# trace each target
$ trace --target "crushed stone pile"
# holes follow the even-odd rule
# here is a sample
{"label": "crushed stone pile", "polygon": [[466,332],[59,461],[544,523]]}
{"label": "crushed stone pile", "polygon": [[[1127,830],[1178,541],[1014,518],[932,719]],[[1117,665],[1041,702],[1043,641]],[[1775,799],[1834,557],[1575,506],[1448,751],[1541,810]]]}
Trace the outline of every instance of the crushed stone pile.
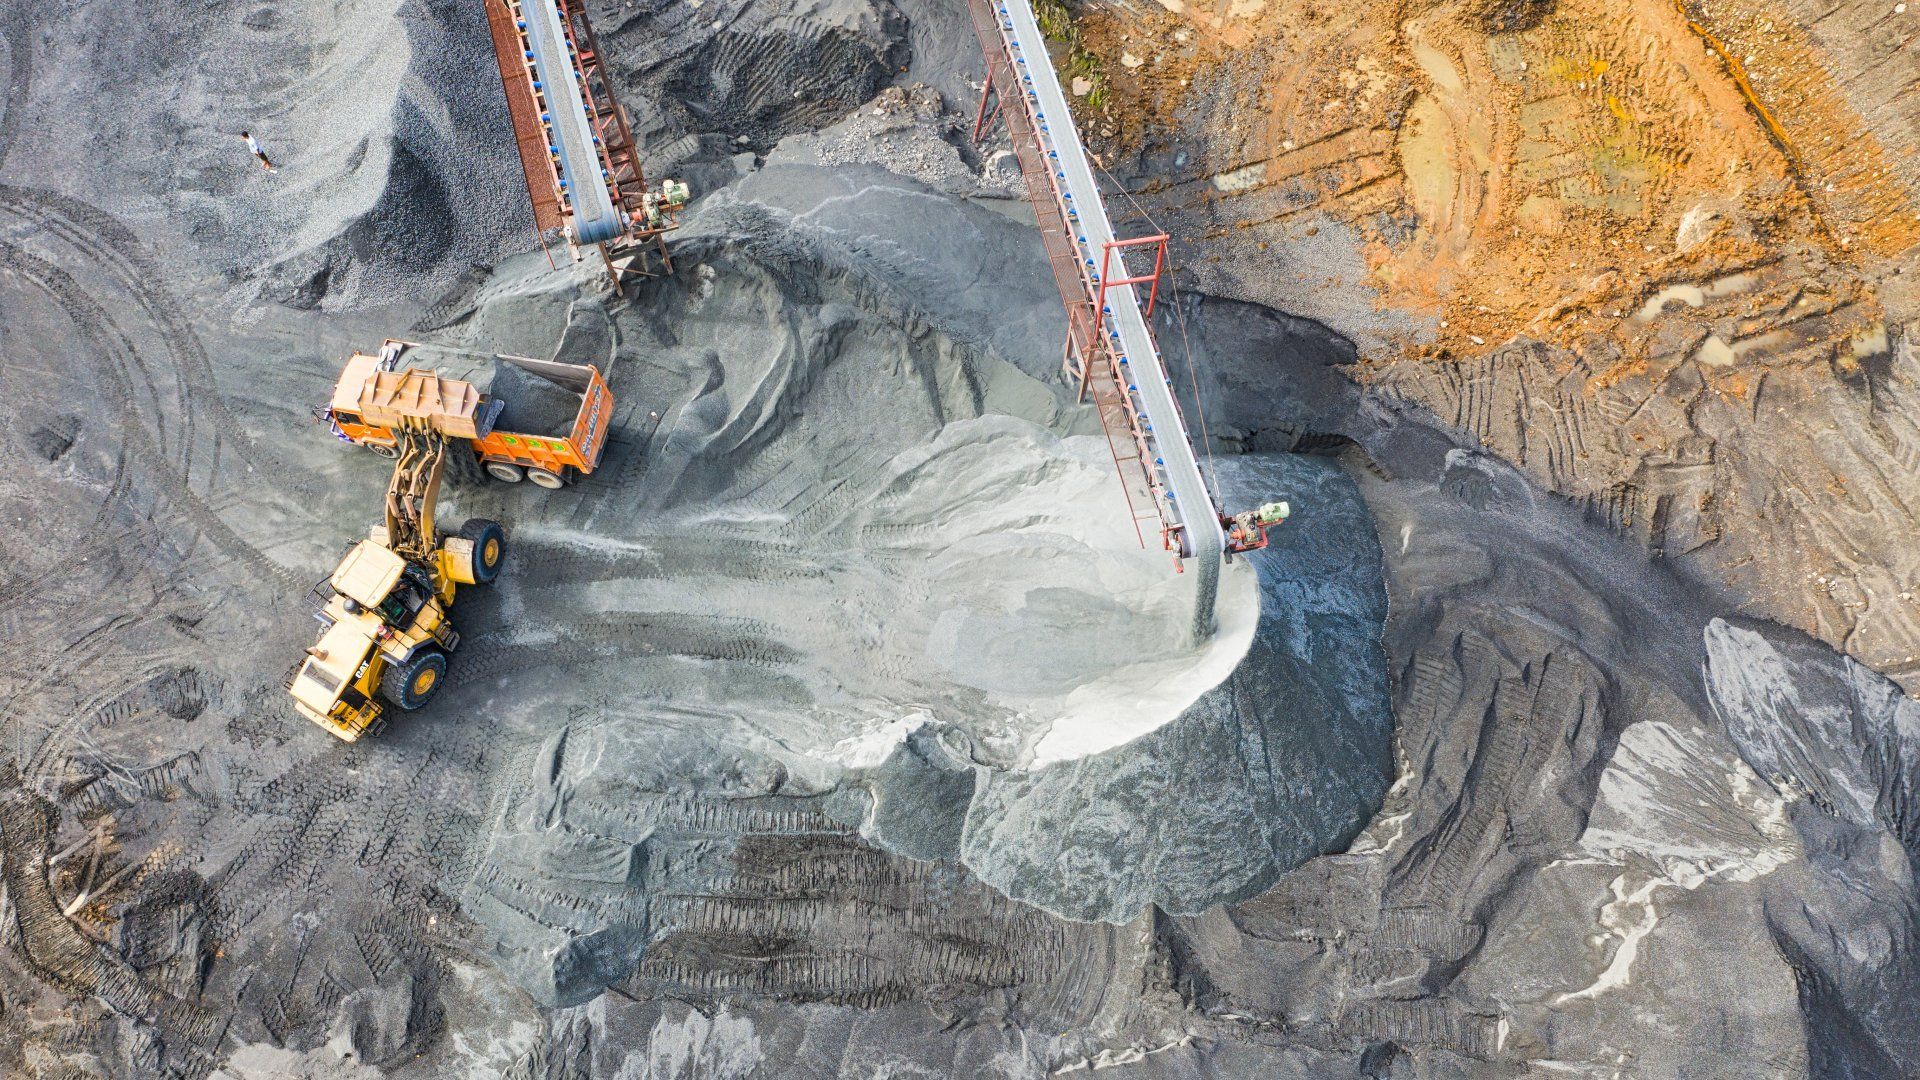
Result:
{"label": "crushed stone pile", "polygon": [[[167,222],[167,245],[183,249],[235,305],[257,298],[301,308],[376,307],[421,298],[436,279],[524,247],[532,235],[527,195],[512,155],[473,154],[475,144],[512,146],[482,5],[398,4],[390,0],[349,0],[338,5],[153,7],[116,14],[89,8],[34,16],[35,50],[24,98],[5,118],[14,139],[6,179],[22,186],[78,191],[131,220]],[[253,162],[238,134],[251,130],[277,167],[270,173]],[[114,91],[102,94],[95,66],[110,63]]]}
{"label": "crushed stone pile", "polygon": [[[690,222],[677,239],[676,276],[647,285],[613,325],[625,355],[615,387],[631,407],[662,412],[639,475],[612,502],[542,523],[521,514],[514,536],[527,565],[499,593],[517,612],[512,636],[469,640],[480,683],[448,690],[465,708],[506,718],[513,753],[489,785],[512,794],[486,832],[463,901],[487,928],[498,962],[542,1002],[578,1003],[648,968],[657,943],[700,932],[656,899],[729,887],[719,866],[671,853],[733,849],[687,813],[684,797],[751,799],[913,857],[955,861],[1018,899],[1075,917],[1126,922],[1156,901],[1182,910],[1246,892],[1355,831],[1388,782],[1382,657],[1371,645],[1385,612],[1376,572],[1335,559],[1308,595],[1238,565],[1222,590],[1221,633],[1199,648],[1182,636],[1186,582],[1137,540],[1111,475],[1110,449],[1046,381],[1045,278],[1029,293],[971,271],[1009,256],[1030,234],[995,212],[930,201],[928,188],[875,170],[773,166]],[[1335,710],[1338,739],[1310,729],[1289,743],[1300,765],[1319,758],[1353,783],[1303,799],[1276,791],[1244,749],[1287,715],[1238,705],[1248,687],[1263,697]],[[1256,633],[1262,602],[1284,596],[1299,634],[1358,635],[1350,665],[1296,666],[1277,638]],[[472,326],[485,328],[493,310],[564,312],[525,295],[553,284],[502,274],[480,295]],[[1154,799],[1120,798],[1141,777],[1195,754],[1217,766]],[[1153,873],[1063,872],[1101,851]],[[1309,476],[1242,473],[1234,498]],[[562,704],[586,686],[600,703],[586,716]]]}
{"label": "crushed stone pile", "polygon": [[495,360],[486,391],[506,403],[495,425],[498,430],[557,437],[569,435],[581,409],[581,399],[578,394],[550,380],[507,361]]}

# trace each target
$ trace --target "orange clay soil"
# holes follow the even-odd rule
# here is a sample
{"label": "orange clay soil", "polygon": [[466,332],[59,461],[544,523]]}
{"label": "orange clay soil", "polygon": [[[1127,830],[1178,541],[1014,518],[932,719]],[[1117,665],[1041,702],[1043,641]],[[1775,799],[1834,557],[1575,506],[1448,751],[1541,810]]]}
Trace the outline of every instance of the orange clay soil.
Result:
{"label": "orange clay soil", "polygon": [[[1661,305],[1708,307],[1724,319],[1702,365],[1736,379],[1729,357],[1762,345],[1769,360],[1830,359],[1845,365],[1879,332],[1880,306],[1861,279],[1861,263],[1904,253],[1920,240],[1920,203],[1885,163],[1885,151],[1844,103],[1806,37],[1784,16],[1725,0],[1679,8],[1672,0],[1560,0],[1556,3],[1307,4],[1294,0],[1162,0],[1163,9],[1086,12],[1080,22],[1082,45],[1099,60],[1107,99],[1095,132],[1129,145],[1175,129],[1202,139],[1208,173],[1193,185],[1231,228],[1277,239],[1331,214],[1362,235],[1380,307],[1432,316],[1433,338],[1404,344],[1432,356],[1480,354],[1520,336],[1580,349],[1603,337],[1624,371],[1643,362]],[[1194,130],[1196,87],[1236,95],[1230,131]],[[1318,195],[1276,199],[1274,189]]]}

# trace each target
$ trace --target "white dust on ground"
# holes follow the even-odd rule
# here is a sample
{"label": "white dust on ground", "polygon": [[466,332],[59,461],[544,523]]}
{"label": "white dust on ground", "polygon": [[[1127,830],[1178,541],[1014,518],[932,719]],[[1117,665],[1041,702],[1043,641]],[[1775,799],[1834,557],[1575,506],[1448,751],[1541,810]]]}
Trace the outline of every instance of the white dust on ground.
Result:
{"label": "white dust on ground", "polygon": [[1660,926],[1660,887],[1691,892],[1710,882],[1751,882],[1801,858],[1802,852],[1787,818],[1786,801],[1731,752],[1700,732],[1685,730],[1657,719],[1630,724],[1601,778],[1598,797],[1579,846],[1588,857],[1558,860],[1549,869],[1586,864],[1612,865],[1622,869],[1607,886],[1612,897],[1599,908],[1596,934],[1589,940],[1607,961],[1588,986],[1557,995],[1552,1005],[1596,997],[1631,984],[1643,943]]}
{"label": "white dust on ground", "polygon": [[[520,642],[580,640],[574,622],[618,626],[639,619],[733,628],[754,642],[739,663],[675,655],[675,641],[658,649],[608,640],[593,679],[626,716],[647,717],[656,706],[713,711],[743,721],[765,740],[832,766],[869,767],[928,720],[965,730],[999,767],[1032,768],[1099,753],[1157,729],[1227,677],[1247,652],[1260,611],[1253,573],[1243,565],[1222,580],[1219,633],[1198,645],[1185,635],[1193,587],[1164,552],[1144,549],[1136,538],[1103,436],[1057,436],[1024,420],[990,414],[945,425],[929,442],[833,480],[850,488],[846,517],[818,528],[803,494],[798,515],[734,502],[692,513],[662,514],[593,534],[553,525],[521,527],[515,536],[530,560],[566,565],[604,560],[612,569],[524,590],[505,578],[502,619]],[[521,714],[536,724],[555,711],[535,708]]]}
{"label": "white dust on ground", "polygon": [[1138,738],[1177,717],[1205,693],[1226,680],[1246,655],[1260,619],[1258,596],[1252,569],[1243,562],[1223,572],[1216,611],[1219,624],[1213,637],[1194,650],[1169,650],[1105,672],[1056,699],[1044,699],[1030,707],[1051,719],[1045,736],[1035,745],[1031,764],[1034,768],[1095,754]]}

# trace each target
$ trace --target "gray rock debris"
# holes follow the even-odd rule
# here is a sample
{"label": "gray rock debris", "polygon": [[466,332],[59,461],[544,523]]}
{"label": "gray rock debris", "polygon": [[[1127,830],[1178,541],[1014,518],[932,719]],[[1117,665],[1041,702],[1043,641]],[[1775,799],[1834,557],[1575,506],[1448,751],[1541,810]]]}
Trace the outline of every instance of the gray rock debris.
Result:
{"label": "gray rock debris", "polygon": [[[1345,843],[1369,817],[1390,779],[1378,550],[1351,481],[1330,462],[1247,458],[1224,465],[1227,496],[1242,503],[1296,490],[1317,509],[1323,529],[1281,533],[1275,554],[1257,563],[1267,620],[1239,674],[1167,727],[1090,757],[1030,771],[1019,763],[1041,737],[1017,703],[1096,679],[1140,635],[1127,566],[1142,559],[1155,586],[1179,587],[1165,560],[1131,548],[1118,555],[1065,539],[1120,509],[1111,480],[1046,463],[1058,438],[1030,421],[1067,419],[1056,397],[1007,360],[1040,366],[1019,305],[968,344],[945,336],[994,304],[1003,282],[974,275],[1025,232],[989,211],[957,208],[919,185],[875,171],[777,166],[705,210],[680,243],[680,274],[617,329],[655,369],[670,361],[639,342],[654,333],[711,373],[685,383],[651,463],[653,515],[601,519],[598,542],[691,554],[700,549],[650,532],[693,510],[701,536],[719,525],[764,554],[734,565],[719,548],[699,578],[708,604],[727,596],[743,641],[713,639],[703,607],[646,614],[648,651],[745,662],[740,679],[716,684],[624,652],[623,668],[592,675],[608,704],[547,731],[505,763],[496,784],[510,793],[462,896],[504,967],[543,1003],[575,1005],[632,976],[691,987],[778,985],[791,976],[729,958],[756,934],[792,939],[797,912],[765,927],[736,908],[767,889],[750,866],[807,890],[837,879],[825,855],[863,839],[941,868],[908,870],[876,853],[845,852],[879,897],[931,894],[962,868],[1037,912],[968,883],[956,895],[1045,946],[1021,956],[996,945],[984,956],[842,954],[838,928],[808,948],[823,995],[880,1003],[945,984],[988,986],[1064,978],[1059,956],[1102,932],[1049,930],[1045,912],[1130,924],[1154,902],[1185,911],[1252,894],[1299,861]],[[780,611],[743,606],[752,582],[726,579],[805,568],[782,588],[787,605],[805,608],[818,580],[837,584],[822,608],[867,602],[866,561],[889,567],[884,594],[912,601],[848,627],[879,645],[851,651],[815,619],[785,629]],[[577,613],[545,606],[547,589],[573,589],[536,571],[510,584],[522,631],[578,640]],[[955,622],[1001,635],[936,650],[938,627]],[[616,606],[642,579],[625,579],[608,565],[596,604]],[[841,714],[849,707],[899,719],[897,741]],[[971,520],[1013,522],[973,559]],[[1086,636],[1053,625],[1057,610],[1098,612]],[[958,655],[998,648],[1040,660],[1033,669]],[[845,491],[845,509],[814,510],[820,491]],[[765,309],[780,311],[793,339],[768,335]],[[1062,558],[1029,582],[1029,559],[1057,550]],[[587,669],[548,649],[540,662],[562,671]],[[888,384],[916,387],[913,397],[875,395]],[[514,702],[541,696],[522,675]],[[769,537],[750,530],[760,519],[784,523]],[[851,453],[873,458],[860,473],[842,464]]]}
{"label": "gray rock debris", "polygon": [[[1054,389],[1060,313],[1031,232],[877,168],[769,166],[703,199],[684,236],[684,270],[609,319],[623,406],[604,475],[563,493],[461,488],[448,511],[509,521],[516,553],[502,587],[461,599],[467,641],[443,703],[347,749],[287,715],[277,680],[312,628],[276,616],[371,518],[386,464],[301,431],[340,354],[380,333],[338,306],[446,293],[420,320],[452,343],[529,355],[602,350],[585,267],[550,273],[539,253],[472,272],[514,228],[519,169],[499,116],[475,5],[38,8],[8,19],[0,339],[11,470],[0,478],[6,738],[20,752],[3,855],[13,910],[0,955],[0,1069],[12,1074],[239,1077],[1042,1075],[1099,1066],[1105,1076],[1920,1075],[1912,1034],[1913,708],[1886,685],[1807,640],[1750,625],[1609,530],[1627,493],[1583,517],[1545,493],[1597,494],[1646,466],[1668,555],[1705,536],[1687,508],[1697,473],[1623,455],[1569,487],[1497,463],[1510,406],[1550,400],[1473,367],[1417,393],[1472,430],[1452,435],[1405,401],[1352,388],[1337,366],[1353,350],[1319,326],[1196,297],[1186,305],[1216,450],[1317,451],[1328,461],[1236,462],[1222,477],[1264,492],[1269,467],[1305,494],[1278,552],[1317,574],[1262,582],[1299,614],[1261,664],[1179,723],[1021,791],[993,790],[1027,737],[922,650],[883,651],[809,683],[796,670],[953,591],[931,568],[968,554],[960,526],[1026,490],[1098,471],[1044,450],[1091,430]],[[644,104],[677,79],[711,112],[641,117],[657,157],[734,178],[732,158],[840,121],[849,156],[865,129],[855,112],[901,65],[961,108],[976,59],[958,7],[902,0],[913,26],[868,3],[792,12],[679,4],[596,10]],[[1788,471],[1832,452],[1803,438],[1830,417],[1857,448],[1912,395],[1910,353],[1858,383],[1786,392],[1806,424],[1753,428]],[[1385,637],[1400,780],[1348,850],[1288,864],[1346,836],[1383,778],[1376,694],[1374,551],[1388,568]],[[909,483],[904,450],[935,440],[972,468],[924,474],[954,493],[949,513],[927,516],[820,476]],[[875,765],[820,762],[872,701],[936,712]],[[105,911],[61,912],[82,866],[44,864],[100,828],[102,865]],[[922,121],[926,96],[907,90],[898,130],[937,181],[954,118]],[[1361,282],[1366,267],[1330,226],[1304,252],[1321,272]],[[289,167],[261,174],[230,136],[281,102],[257,130]],[[803,88],[853,89],[787,105],[753,65]],[[1858,545],[1861,587],[1904,550]],[[1038,905],[1119,919],[1148,901],[1162,905],[1122,924],[1062,920]],[[610,992],[571,1008],[538,1007],[496,963],[554,1002]],[[1742,426],[1707,407],[1689,414],[1717,439]],[[1044,514],[966,536],[1047,532]],[[234,313],[265,283],[288,308]],[[1893,64],[1858,81],[1873,95],[1901,84]],[[1875,604],[1859,640],[1899,622]],[[1097,811],[1076,819],[1046,801],[1073,797]],[[1874,504],[1911,502],[1894,476]],[[100,989],[68,997],[74,971]]]}
{"label": "gray rock debris", "polygon": [[1005,199],[1024,198],[1024,184],[1017,163],[1009,153],[989,154],[979,170],[968,160],[979,153],[970,146],[971,126],[964,117],[948,109],[938,93],[923,83],[908,87],[891,87],[834,126],[785,138],[767,155],[767,165],[792,164],[832,165],[882,163],[889,171],[954,195]]}
{"label": "gray rock debris", "polygon": [[[210,5],[187,9],[152,7],[115,16],[81,9],[32,17],[34,51],[28,100],[58,101],[59,124],[4,117],[18,131],[6,172],[9,183],[81,193],[110,212],[170,222],[166,244],[188,248],[205,273],[228,284],[235,303],[257,296],[299,308],[379,306],[411,300],[426,283],[478,259],[490,261],[525,244],[531,237],[530,213],[501,100],[483,8],[478,4],[356,0],[325,6]],[[237,135],[251,129],[280,168],[269,174],[254,163]],[[111,70],[114,89],[102,94],[97,71]],[[473,153],[475,145],[499,146],[505,154]]]}
{"label": "gray rock debris", "polygon": [[1909,1075],[1920,1061],[1920,1036],[1908,1004],[1920,997],[1919,899],[1915,887],[1915,861],[1920,858],[1920,705],[1883,677],[1804,638],[1773,628],[1751,628],[1715,619],[1706,629],[1708,686],[1718,711],[1743,758],[1779,798],[1808,863],[1800,889],[1777,889],[1766,905],[1766,919],[1779,954],[1802,973],[1799,987],[1816,1075]]}

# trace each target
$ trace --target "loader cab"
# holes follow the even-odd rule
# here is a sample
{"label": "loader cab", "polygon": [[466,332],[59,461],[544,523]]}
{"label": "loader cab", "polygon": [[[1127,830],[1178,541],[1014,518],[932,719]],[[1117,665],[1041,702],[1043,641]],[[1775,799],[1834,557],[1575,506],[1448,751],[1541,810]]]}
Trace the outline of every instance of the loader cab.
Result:
{"label": "loader cab", "polygon": [[395,552],[370,540],[362,540],[351,549],[330,577],[329,582],[334,591],[368,609],[384,612],[383,607],[409,569],[407,562]]}
{"label": "loader cab", "polygon": [[[337,598],[322,621],[329,627],[286,681],[298,711],[343,739],[353,741],[383,715],[375,693],[392,695],[382,679],[397,664],[418,653],[422,637],[441,643],[452,634],[433,618],[423,628],[421,618],[436,595],[430,573],[374,540],[364,540],[349,550],[328,580]],[[423,679],[428,690],[444,669],[444,663],[426,675],[408,674],[409,683]]]}
{"label": "loader cab", "polygon": [[421,610],[434,595],[433,583],[425,571],[409,563],[404,569],[398,581],[382,602],[375,607],[383,621],[392,629],[403,630],[412,624]]}
{"label": "loader cab", "polygon": [[389,628],[402,633],[413,627],[422,610],[437,594],[429,572],[373,540],[366,540],[350,550],[330,579],[333,589],[346,600],[373,614]]}

